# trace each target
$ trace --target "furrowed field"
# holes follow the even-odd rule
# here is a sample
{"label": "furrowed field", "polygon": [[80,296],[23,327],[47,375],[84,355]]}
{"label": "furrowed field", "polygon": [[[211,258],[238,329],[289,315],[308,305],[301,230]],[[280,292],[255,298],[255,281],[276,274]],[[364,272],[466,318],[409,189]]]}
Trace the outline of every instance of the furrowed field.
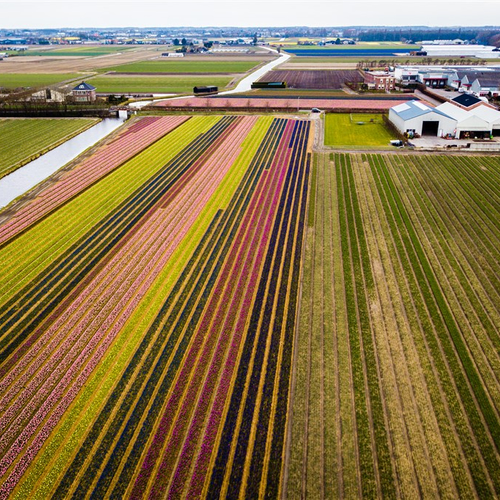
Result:
{"label": "furrowed field", "polygon": [[500,269],[499,265],[500,201],[496,187],[500,177],[499,157],[338,154],[317,154],[313,166],[303,274],[292,413],[291,445],[286,498],[497,498],[500,494],[500,336]]}
{"label": "furrowed field", "polygon": [[66,119],[62,120],[52,119],[0,119],[0,178],[13,171],[68,139],[96,123],[96,119]]}
{"label": "furrowed field", "polygon": [[310,167],[309,121],[267,117],[143,117],[30,200],[0,227],[0,498],[164,497],[263,496],[278,497],[282,486],[295,324]]}

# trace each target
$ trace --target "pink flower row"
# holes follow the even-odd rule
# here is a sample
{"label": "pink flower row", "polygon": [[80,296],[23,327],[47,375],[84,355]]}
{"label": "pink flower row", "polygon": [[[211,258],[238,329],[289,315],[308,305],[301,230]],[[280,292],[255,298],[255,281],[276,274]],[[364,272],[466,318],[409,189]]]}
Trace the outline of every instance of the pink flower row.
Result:
{"label": "pink flower row", "polygon": [[354,109],[373,110],[387,110],[395,105],[407,102],[407,100],[383,100],[375,98],[370,100],[348,99],[342,99],[300,98],[300,102],[296,99],[251,98],[253,99],[237,98],[217,99],[202,97],[196,97],[189,99],[171,99],[167,101],[162,101],[155,105],[159,107],[182,108],[211,108],[215,109],[220,108],[264,108],[290,110],[295,110],[299,104],[301,109],[309,109],[316,107],[323,109],[341,109],[350,110]]}

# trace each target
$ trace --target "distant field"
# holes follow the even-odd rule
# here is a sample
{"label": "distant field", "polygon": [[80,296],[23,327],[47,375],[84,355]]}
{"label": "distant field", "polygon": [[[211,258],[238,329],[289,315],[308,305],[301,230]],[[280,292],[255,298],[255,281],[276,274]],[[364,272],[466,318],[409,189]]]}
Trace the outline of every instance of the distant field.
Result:
{"label": "distant field", "polygon": [[341,114],[333,113],[326,115],[325,122],[325,145],[330,146],[362,146],[373,147],[375,146],[388,147],[390,140],[395,138],[386,127],[380,114]]}
{"label": "distant field", "polygon": [[260,63],[260,61],[232,61],[228,62],[218,61],[194,61],[164,60],[156,61],[145,61],[108,68],[109,71],[113,71],[121,73],[216,73],[243,73],[251,69]]}
{"label": "distant field", "polygon": [[213,85],[223,88],[227,86],[233,78],[229,77],[222,77],[186,76],[182,77],[172,76],[114,76],[102,75],[88,81],[97,88],[97,92],[112,93],[179,93],[192,92],[194,86]]}
{"label": "distant field", "polygon": [[0,178],[6,175],[58,145],[62,140],[66,140],[96,123],[95,119],[0,119]]}
{"label": "distant field", "polygon": [[9,74],[0,74],[0,88],[5,88],[10,89],[22,87],[36,87],[50,85],[68,80],[78,79],[79,75],[74,73],[64,74],[21,74],[11,73]]}
{"label": "distant field", "polygon": [[310,50],[327,51],[338,49],[354,51],[365,50],[369,51],[388,50],[418,50],[421,45],[409,45],[405,44],[376,42],[374,43],[361,43],[354,45],[330,45],[326,46],[308,45],[301,45],[293,44],[284,46],[287,51],[290,49],[295,50],[306,51]]}
{"label": "distant field", "polygon": [[260,81],[286,81],[288,88],[299,89],[340,89],[345,82],[362,82],[363,78],[357,70],[318,70],[306,71],[294,70],[288,71],[274,70],[265,74]]}
{"label": "distant field", "polygon": [[345,46],[338,46],[342,48],[325,48],[321,47],[297,48],[285,48],[287,53],[305,56],[332,56],[336,57],[349,56],[354,56],[363,57],[368,56],[391,57],[396,53],[405,53],[411,50],[415,50],[412,48],[380,48],[376,49],[360,48],[354,48],[350,49]]}
{"label": "distant field", "polygon": [[31,56],[82,56],[89,57],[109,54],[131,50],[133,46],[125,47],[127,46],[100,46],[96,47],[88,46],[78,46],[79,47],[49,49],[47,50],[29,50],[24,53],[24,55]]}

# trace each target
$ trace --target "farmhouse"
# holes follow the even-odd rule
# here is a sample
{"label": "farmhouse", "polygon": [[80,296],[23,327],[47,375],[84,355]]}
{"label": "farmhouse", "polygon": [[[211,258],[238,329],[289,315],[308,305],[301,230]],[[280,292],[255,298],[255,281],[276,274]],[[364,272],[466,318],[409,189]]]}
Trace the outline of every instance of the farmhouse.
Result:
{"label": "farmhouse", "polygon": [[413,100],[390,108],[389,113],[389,119],[401,133],[411,136],[416,135],[420,135],[443,136],[454,132],[456,124],[456,120],[436,108],[431,108],[421,102]]}
{"label": "farmhouse", "polygon": [[381,90],[391,90],[395,89],[395,77],[393,72],[377,71],[369,71],[364,73],[364,81],[370,89]]}
{"label": "farmhouse", "polygon": [[93,86],[85,82],[81,82],[80,84],[75,87],[72,91],[72,96],[76,102],[94,102],[96,99],[96,88]]}

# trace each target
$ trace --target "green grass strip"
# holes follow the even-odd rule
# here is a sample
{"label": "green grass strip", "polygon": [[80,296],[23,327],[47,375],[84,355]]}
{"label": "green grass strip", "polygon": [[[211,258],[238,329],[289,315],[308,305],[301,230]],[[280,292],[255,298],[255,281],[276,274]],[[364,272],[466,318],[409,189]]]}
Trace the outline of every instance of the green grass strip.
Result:
{"label": "green grass strip", "polygon": [[[380,389],[374,341],[372,334],[368,304],[374,291],[374,282],[370,263],[370,259],[363,228],[363,224],[349,155],[341,155],[340,164],[344,166],[343,176],[346,199],[347,217],[356,295],[359,323],[359,332],[362,338],[362,344],[370,402],[373,429],[380,481],[383,498],[396,498],[396,493],[392,467],[392,461],[388,441],[388,437],[384,417],[384,411]],[[348,207],[352,206],[352,212]]]}

